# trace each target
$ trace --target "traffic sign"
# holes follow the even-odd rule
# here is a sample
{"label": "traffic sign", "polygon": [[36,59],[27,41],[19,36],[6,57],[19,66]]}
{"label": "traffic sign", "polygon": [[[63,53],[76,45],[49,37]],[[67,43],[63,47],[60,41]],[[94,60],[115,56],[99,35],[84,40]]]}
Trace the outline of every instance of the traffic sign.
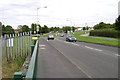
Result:
{"label": "traffic sign", "polygon": [[39,26],[37,26],[37,33],[39,30]]}

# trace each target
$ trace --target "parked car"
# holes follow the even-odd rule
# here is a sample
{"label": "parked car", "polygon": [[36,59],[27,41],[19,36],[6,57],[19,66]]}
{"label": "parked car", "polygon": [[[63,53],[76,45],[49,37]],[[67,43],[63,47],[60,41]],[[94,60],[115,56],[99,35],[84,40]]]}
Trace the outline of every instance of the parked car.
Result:
{"label": "parked car", "polygon": [[78,40],[72,35],[70,35],[66,37],[66,41],[68,41],[71,42],[69,41],[75,42]]}
{"label": "parked car", "polygon": [[61,33],[60,37],[64,37],[64,35],[65,34]]}
{"label": "parked car", "polygon": [[54,35],[49,35],[48,38],[49,41],[51,39],[54,40]]}

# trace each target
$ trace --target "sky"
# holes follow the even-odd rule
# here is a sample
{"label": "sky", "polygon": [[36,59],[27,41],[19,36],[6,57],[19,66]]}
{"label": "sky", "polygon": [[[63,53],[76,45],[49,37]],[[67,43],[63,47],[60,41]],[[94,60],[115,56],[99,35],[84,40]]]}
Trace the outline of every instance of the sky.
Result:
{"label": "sky", "polygon": [[[11,25],[15,30],[18,26],[19,25],[28,25],[31,29],[31,24],[33,23],[37,23],[41,25],[42,26],[46,25],[49,27],[53,27],[58,26],[56,27],[69,26],[73,26],[77,27],[88,26],[92,27],[97,24],[101,22],[110,23],[114,23],[116,18],[118,17],[118,3],[120,0],[1,0],[0,3],[0,22],[5,25]],[[37,22],[37,8],[39,8],[38,11],[38,21],[40,22]],[[43,8],[46,6],[47,6],[47,8]]]}

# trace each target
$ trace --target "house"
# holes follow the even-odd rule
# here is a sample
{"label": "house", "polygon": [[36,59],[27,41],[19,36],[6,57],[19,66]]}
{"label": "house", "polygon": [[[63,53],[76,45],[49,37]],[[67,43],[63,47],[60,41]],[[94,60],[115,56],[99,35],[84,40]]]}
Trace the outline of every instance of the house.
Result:
{"label": "house", "polygon": [[83,28],[81,27],[75,27],[75,31],[82,31]]}
{"label": "house", "polygon": [[18,34],[19,30],[20,29],[15,29],[14,28],[15,34]]}

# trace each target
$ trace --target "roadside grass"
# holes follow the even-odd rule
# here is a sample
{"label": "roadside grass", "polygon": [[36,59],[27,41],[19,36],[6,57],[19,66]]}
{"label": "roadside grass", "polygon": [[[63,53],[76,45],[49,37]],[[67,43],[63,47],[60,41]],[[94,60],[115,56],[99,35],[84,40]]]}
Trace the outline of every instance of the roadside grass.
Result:
{"label": "roadside grass", "polygon": [[6,57],[4,60],[3,58],[2,65],[2,78],[14,78],[14,72],[19,72],[20,71],[23,64],[25,60],[25,57],[21,57],[17,58],[13,60],[8,62]]}
{"label": "roadside grass", "polygon": [[[21,56],[21,43],[22,43],[22,49],[23,49],[23,45],[24,45],[24,51],[22,50],[22,56],[25,55],[26,52],[26,44],[27,44],[27,54],[29,51],[28,51],[28,48],[30,50],[30,37],[27,37],[27,38],[24,37],[24,38],[23,37],[19,37],[19,40],[18,40],[18,38],[15,38],[15,37],[13,38],[14,42],[13,42],[13,45],[14,45],[14,50],[12,46],[12,55],[13,55],[12,57],[13,57],[13,60],[16,57],[16,52],[17,52],[17,56]],[[9,59],[11,57],[11,53],[10,52],[11,52],[11,50],[10,47],[8,47],[9,48]],[[18,43],[19,43],[19,53],[18,53]],[[29,42],[28,42],[28,38],[29,38]],[[29,43],[29,47],[28,47],[28,43]],[[22,41],[21,41],[21,38],[22,38]],[[24,41],[24,44],[23,44],[23,41]],[[13,52],[15,53],[13,54]],[[27,43],[26,43],[27,40]],[[24,40],[23,40],[24,39]],[[17,41],[16,40],[17,40]],[[19,41],[19,42],[18,42]],[[16,42],[17,42],[17,43]],[[17,48],[17,49],[16,49]],[[7,49],[8,50],[8,49]],[[17,50],[17,51],[16,51]]]}
{"label": "roadside grass", "polygon": [[82,32],[74,32],[74,34],[73,34],[77,39],[78,41],[85,42],[93,43],[106,45],[111,46],[113,46],[120,47],[119,43],[120,41],[112,40],[99,39],[90,37],[80,36],[82,34],[86,32],[82,31],[84,32],[80,31]]}
{"label": "roadside grass", "polygon": [[[27,54],[29,53],[30,55],[30,52],[31,51],[28,51],[28,49],[29,48],[29,49],[30,50],[30,42],[30,37],[29,37],[26,38],[24,36],[24,44],[23,43],[23,37],[21,37],[19,37],[19,49],[20,47],[19,52],[18,54],[18,38],[13,38],[14,42],[13,44],[14,46],[14,50],[13,48],[12,46],[12,60],[6,61],[8,60],[6,56],[2,61],[2,78],[13,78],[14,76],[14,72],[19,72],[20,71],[23,64],[26,58],[25,54],[26,55],[26,45],[27,43]],[[24,53],[23,50],[22,50],[22,57],[21,54],[21,43],[22,43],[22,49],[23,49],[23,44],[24,46]],[[9,49],[9,59],[11,59],[11,55],[10,50],[11,52],[10,46]],[[17,58],[15,58],[16,56],[16,49],[17,51]],[[29,38],[29,42],[28,41],[28,38]],[[28,44],[29,43],[29,46],[29,47],[28,47]],[[21,38],[22,38],[22,42],[21,40]],[[26,41],[28,42],[26,43],[25,43]],[[14,55],[13,52],[13,50],[14,51]],[[32,44],[32,41],[31,42]]]}

